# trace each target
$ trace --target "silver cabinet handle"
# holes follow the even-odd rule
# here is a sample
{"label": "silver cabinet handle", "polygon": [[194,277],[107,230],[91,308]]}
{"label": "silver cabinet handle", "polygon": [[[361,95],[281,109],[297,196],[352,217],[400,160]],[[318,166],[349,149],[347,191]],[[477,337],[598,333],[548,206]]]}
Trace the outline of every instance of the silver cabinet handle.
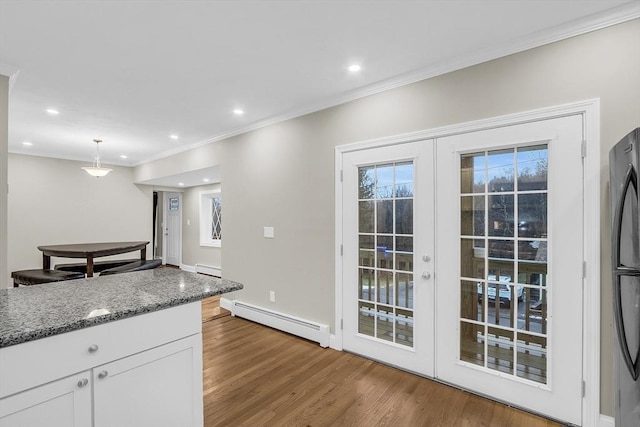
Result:
{"label": "silver cabinet handle", "polygon": [[431,257],[430,256],[425,254],[422,258],[424,262],[428,262],[431,261]]}
{"label": "silver cabinet handle", "polygon": [[82,378],[84,379],[79,380],[77,384],[78,388],[82,388],[88,385],[88,381],[89,382],[87,378]]}
{"label": "silver cabinet handle", "polygon": [[422,278],[425,280],[429,280],[431,278],[431,274],[428,272],[423,272],[422,274]]}
{"label": "silver cabinet handle", "polygon": [[99,347],[97,344],[94,344],[88,347],[88,352],[90,353],[94,353],[98,351]]}
{"label": "silver cabinet handle", "polygon": [[98,373],[98,379],[104,379],[108,376],[108,372],[105,370]]}

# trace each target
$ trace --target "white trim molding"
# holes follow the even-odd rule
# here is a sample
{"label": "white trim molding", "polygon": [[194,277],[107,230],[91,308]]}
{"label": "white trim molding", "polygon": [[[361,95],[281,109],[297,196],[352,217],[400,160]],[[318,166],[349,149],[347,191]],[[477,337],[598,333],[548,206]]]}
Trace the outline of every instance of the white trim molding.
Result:
{"label": "white trim molding", "polygon": [[596,14],[547,31],[531,34],[526,37],[513,40],[497,48],[481,50],[450,61],[444,64],[438,63],[357,89],[298,109],[294,109],[264,120],[256,122],[244,127],[239,127],[219,134],[207,139],[159,153],[132,166],[137,166],[218,141],[318,111],[348,102],[393,89],[499,58],[598,30],[629,21],[640,17],[640,5],[636,2],[629,2],[604,13]]}
{"label": "white trim molding", "polygon": [[583,119],[583,136],[586,152],[583,163],[584,167],[583,198],[584,203],[583,236],[585,244],[583,257],[586,268],[582,311],[583,325],[583,379],[585,383],[582,409],[582,425],[586,427],[598,427],[605,419],[600,413],[600,232],[601,225],[600,210],[601,181],[600,176],[600,99],[593,99],[584,101],[501,116],[416,132],[342,145],[335,148],[335,296],[335,335],[331,347],[342,350],[344,336],[341,329],[341,322],[343,307],[341,296],[343,291],[342,276],[343,265],[341,251],[343,227],[342,220],[342,155],[349,152],[459,134],[572,115],[581,115]]}
{"label": "white trim molding", "polygon": [[600,415],[600,417],[598,427],[614,427],[615,425],[615,419],[612,417],[604,415]]}

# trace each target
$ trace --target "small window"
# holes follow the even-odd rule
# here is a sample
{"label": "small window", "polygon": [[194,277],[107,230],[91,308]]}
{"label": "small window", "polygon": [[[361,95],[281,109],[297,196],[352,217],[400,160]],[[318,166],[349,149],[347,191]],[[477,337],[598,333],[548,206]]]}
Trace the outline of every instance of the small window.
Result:
{"label": "small window", "polygon": [[221,247],[222,233],[222,198],[220,190],[200,191],[200,246]]}

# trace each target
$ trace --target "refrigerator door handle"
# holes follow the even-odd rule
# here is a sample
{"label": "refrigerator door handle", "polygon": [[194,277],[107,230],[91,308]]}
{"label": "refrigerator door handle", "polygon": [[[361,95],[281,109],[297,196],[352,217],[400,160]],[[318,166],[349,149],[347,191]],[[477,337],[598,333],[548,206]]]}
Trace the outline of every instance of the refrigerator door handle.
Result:
{"label": "refrigerator door handle", "polygon": [[624,206],[624,202],[629,191],[634,191],[637,199],[638,191],[638,185],[636,172],[631,164],[629,167],[625,175],[623,190],[617,202],[615,213],[613,233],[614,244],[613,251],[613,259],[614,263],[613,267],[614,277],[613,285],[614,289],[614,316],[616,325],[616,329],[623,359],[633,379],[637,380],[640,375],[640,346],[634,360],[633,359],[628,344],[622,311],[622,303],[621,280],[622,276],[640,276],[640,270],[626,267],[621,265],[620,260],[620,240],[622,228],[622,218]]}

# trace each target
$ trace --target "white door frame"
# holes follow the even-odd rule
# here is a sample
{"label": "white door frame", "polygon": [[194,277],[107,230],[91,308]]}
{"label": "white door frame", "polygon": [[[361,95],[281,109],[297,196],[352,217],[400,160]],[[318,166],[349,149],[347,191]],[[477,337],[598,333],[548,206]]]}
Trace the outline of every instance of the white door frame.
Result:
{"label": "white door frame", "polygon": [[165,233],[166,222],[168,217],[169,207],[169,194],[177,194],[179,199],[179,222],[181,226],[179,232],[180,230],[179,243],[179,265],[182,269],[182,219],[183,201],[182,192],[172,191],[163,191],[163,213],[162,230],[163,234],[162,247],[162,264],[166,266],[167,256],[167,236]]}
{"label": "white door frame", "polygon": [[529,111],[415,132],[337,146],[335,150],[335,240],[336,244],[335,257],[335,303],[334,336],[330,347],[342,351],[343,338],[342,323],[343,304],[341,296],[343,291],[342,268],[343,270],[342,247],[343,224],[342,219],[342,155],[348,152],[421,140],[448,136],[505,126],[578,114],[583,115],[584,159],[584,184],[583,188],[584,212],[583,225],[585,274],[584,281],[584,294],[582,310],[583,326],[583,378],[585,383],[582,410],[582,424],[586,427],[599,425],[600,416],[600,224],[600,100],[599,98],[579,102]]}

